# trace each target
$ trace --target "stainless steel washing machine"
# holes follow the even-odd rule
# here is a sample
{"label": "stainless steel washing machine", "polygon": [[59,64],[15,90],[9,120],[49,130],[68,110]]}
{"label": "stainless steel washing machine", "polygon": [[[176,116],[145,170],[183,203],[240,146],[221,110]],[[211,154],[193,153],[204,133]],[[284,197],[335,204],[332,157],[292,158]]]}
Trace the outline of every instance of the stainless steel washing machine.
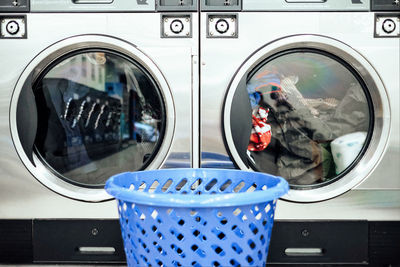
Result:
{"label": "stainless steel washing machine", "polygon": [[276,215],[277,223],[272,237],[269,263],[398,263],[399,244],[387,234],[399,235],[400,214],[400,141],[399,137],[400,10],[399,1],[317,1],[273,0],[267,1],[203,1],[201,13],[200,126],[201,166],[232,168],[269,173],[285,177],[291,185],[291,191],[279,201]]}
{"label": "stainless steel washing machine", "polygon": [[192,111],[193,86],[198,78],[197,56],[198,42],[196,2],[182,4],[151,0],[72,1],[15,0],[0,3],[0,86],[0,226],[1,262],[51,262],[124,261],[124,256],[118,226],[116,204],[103,189],[106,179],[115,173],[148,169],[192,166],[194,142],[192,136]]}

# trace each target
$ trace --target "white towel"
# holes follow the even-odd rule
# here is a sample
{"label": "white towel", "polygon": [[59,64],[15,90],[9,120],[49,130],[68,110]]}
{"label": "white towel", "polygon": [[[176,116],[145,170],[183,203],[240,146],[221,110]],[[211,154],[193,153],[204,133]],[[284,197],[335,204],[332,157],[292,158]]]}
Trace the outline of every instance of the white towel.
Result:
{"label": "white towel", "polygon": [[360,152],[362,148],[366,138],[367,134],[366,132],[354,132],[337,138],[331,142],[330,147],[331,145],[331,150],[336,168],[336,174],[340,174],[342,172],[353,162]]}

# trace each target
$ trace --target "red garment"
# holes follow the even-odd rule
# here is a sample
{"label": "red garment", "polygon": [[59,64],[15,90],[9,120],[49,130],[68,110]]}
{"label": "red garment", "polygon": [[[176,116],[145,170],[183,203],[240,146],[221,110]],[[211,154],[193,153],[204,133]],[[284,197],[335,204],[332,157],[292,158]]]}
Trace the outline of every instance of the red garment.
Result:
{"label": "red garment", "polygon": [[250,142],[248,146],[248,150],[251,151],[263,151],[269,144],[271,140],[271,126],[267,123],[267,119],[269,110],[265,110],[264,108],[260,107],[259,108],[256,115],[252,115],[252,129],[250,138]]}

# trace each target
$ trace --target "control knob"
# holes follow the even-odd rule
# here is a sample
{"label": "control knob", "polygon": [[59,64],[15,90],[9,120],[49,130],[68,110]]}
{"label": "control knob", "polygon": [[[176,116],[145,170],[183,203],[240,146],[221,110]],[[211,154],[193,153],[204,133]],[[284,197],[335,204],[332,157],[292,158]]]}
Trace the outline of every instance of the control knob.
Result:
{"label": "control knob", "polygon": [[184,26],[181,20],[177,19],[176,19],[172,21],[170,25],[170,28],[173,33],[178,34],[182,32],[184,28]]}
{"label": "control knob", "polygon": [[16,21],[12,20],[13,21],[9,21],[6,26],[6,30],[10,35],[14,35],[18,33],[20,28],[18,23]]}
{"label": "control knob", "polygon": [[396,27],[396,26],[395,22],[391,19],[387,19],[382,23],[382,27],[383,31],[389,34],[395,31]]}
{"label": "control knob", "polygon": [[229,26],[228,22],[224,19],[219,19],[216,23],[215,25],[216,31],[220,33],[221,34],[222,34],[227,32],[229,28]]}

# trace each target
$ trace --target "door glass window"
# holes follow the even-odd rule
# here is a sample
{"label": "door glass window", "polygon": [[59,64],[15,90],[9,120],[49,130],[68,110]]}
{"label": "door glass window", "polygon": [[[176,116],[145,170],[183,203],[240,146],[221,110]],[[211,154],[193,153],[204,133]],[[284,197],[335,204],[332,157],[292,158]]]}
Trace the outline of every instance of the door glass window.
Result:
{"label": "door glass window", "polygon": [[146,167],[155,155],[161,142],[165,125],[164,105],[159,89],[149,74],[134,61],[110,51],[102,51],[98,50],[76,53],[60,60],[50,66],[39,78],[33,87],[38,109],[38,130],[35,142],[36,155],[56,174],[70,182],[88,186],[102,186],[109,177],[120,172],[140,170]]}
{"label": "door glass window", "polygon": [[253,71],[248,77],[247,88],[252,110],[252,129],[247,151],[248,161],[255,170],[282,176],[286,178],[292,186],[312,186],[332,181],[339,178],[345,174],[357,160],[363,152],[369,139],[372,117],[370,112],[369,97],[366,93],[365,86],[354,71],[341,60],[323,52],[308,50],[286,52],[269,59]]}

